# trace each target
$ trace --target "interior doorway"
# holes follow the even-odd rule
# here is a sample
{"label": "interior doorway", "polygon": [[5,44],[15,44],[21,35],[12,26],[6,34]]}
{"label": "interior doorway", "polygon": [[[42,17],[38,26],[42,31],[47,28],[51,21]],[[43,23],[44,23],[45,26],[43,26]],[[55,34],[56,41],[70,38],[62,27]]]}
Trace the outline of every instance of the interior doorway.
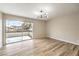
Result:
{"label": "interior doorway", "polygon": [[6,34],[6,44],[9,44],[22,41],[26,40],[34,38],[33,37],[33,23],[29,22],[26,22],[14,20],[6,20],[6,32],[5,30]]}

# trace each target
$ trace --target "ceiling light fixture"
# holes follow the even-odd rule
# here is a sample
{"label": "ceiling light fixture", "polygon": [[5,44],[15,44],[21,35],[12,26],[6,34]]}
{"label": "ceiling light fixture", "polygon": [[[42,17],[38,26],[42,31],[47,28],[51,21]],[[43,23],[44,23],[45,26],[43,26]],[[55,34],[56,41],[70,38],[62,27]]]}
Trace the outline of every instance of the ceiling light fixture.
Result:
{"label": "ceiling light fixture", "polygon": [[48,15],[46,14],[48,14],[46,10],[41,9],[39,12],[39,15],[37,15],[37,18],[48,18]]}

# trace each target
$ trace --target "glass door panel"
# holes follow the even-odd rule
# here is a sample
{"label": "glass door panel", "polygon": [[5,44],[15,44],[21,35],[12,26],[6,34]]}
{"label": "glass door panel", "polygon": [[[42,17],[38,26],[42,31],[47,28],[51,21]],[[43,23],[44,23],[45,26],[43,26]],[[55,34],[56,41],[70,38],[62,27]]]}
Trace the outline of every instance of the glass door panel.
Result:
{"label": "glass door panel", "polygon": [[33,23],[28,22],[24,22],[22,28],[23,26],[23,40],[25,40],[32,39],[33,35]]}
{"label": "glass door panel", "polygon": [[7,45],[9,43],[19,42],[17,41],[22,41],[22,26],[20,26],[24,23],[23,22],[14,20],[6,20],[6,41]]}

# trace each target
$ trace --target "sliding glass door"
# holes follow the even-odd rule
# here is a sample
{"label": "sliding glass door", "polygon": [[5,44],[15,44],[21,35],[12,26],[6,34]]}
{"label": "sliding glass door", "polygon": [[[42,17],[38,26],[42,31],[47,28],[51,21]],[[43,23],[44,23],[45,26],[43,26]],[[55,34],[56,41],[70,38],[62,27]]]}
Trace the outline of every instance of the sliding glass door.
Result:
{"label": "sliding glass door", "polygon": [[18,42],[25,40],[31,39],[33,36],[33,23],[20,21],[14,20],[6,20],[6,44]]}

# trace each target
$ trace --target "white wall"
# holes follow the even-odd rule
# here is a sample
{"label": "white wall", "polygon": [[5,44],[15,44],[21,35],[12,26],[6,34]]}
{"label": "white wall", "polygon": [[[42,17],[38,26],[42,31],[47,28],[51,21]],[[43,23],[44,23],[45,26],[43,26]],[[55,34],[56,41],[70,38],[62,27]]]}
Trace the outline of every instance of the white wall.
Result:
{"label": "white wall", "polygon": [[74,15],[76,14],[72,15],[65,16],[59,17],[58,17],[47,21],[47,37],[54,38],[59,40],[68,42],[79,45],[79,14]]}
{"label": "white wall", "polygon": [[0,13],[0,49],[2,46],[2,13]]}

